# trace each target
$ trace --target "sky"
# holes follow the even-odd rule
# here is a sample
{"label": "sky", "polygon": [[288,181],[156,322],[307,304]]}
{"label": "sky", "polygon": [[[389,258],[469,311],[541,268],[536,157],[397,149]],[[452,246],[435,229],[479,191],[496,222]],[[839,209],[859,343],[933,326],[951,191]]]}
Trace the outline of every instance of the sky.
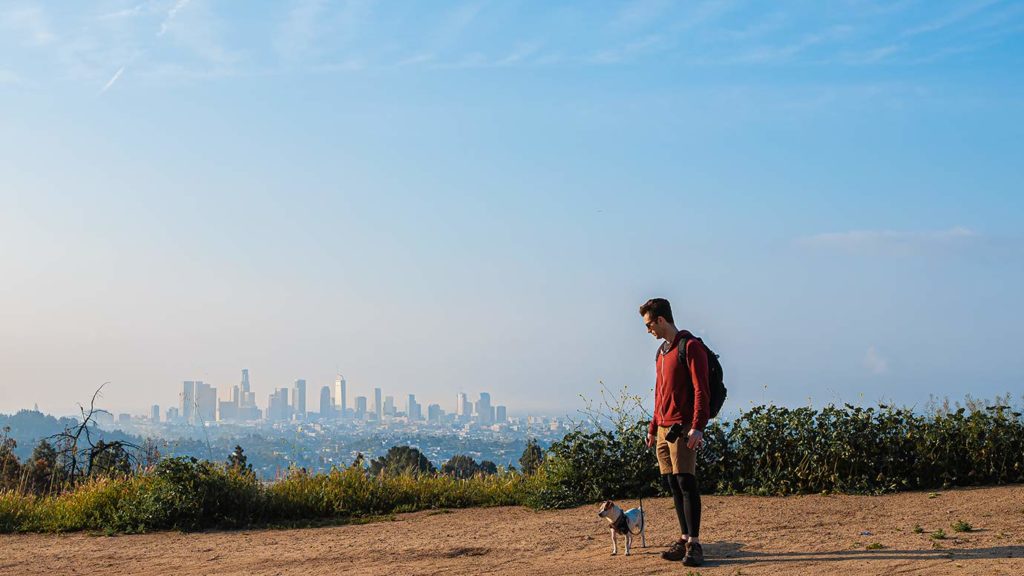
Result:
{"label": "sky", "polygon": [[454,410],[456,394],[487,391],[512,414],[571,413],[601,390],[627,388],[651,401],[656,343],[646,332],[637,307],[652,296],[671,300],[678,325],[700,335],[720,355],[730,393],[727,412],[766,402],[788,405],[895,402],[921,408],[931,397],[988,398],[1024,390],[1024,305],[1020,296],[1024,275],[1024,3],[994,0],[595,2],[225,2],[180,0],[68,3],[0,1],[0,413],[38,405],[45,413],[70,414],[106,381],[101,404],[114,412],[148,413],[149,405],[176,406],[182,380],[204,379],[226,397],[247,367],[261,407],[272,390],[304,377],[313,410],[321,387],[345,375],[351,396],[384,393]]}

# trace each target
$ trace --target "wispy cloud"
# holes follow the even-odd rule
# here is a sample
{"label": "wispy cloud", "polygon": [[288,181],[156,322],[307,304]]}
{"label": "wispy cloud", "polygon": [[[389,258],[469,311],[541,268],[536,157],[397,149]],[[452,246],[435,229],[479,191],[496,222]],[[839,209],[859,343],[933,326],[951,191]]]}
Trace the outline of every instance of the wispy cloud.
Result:
{"label": "wispy cloud", "polygon": [[847,38],[854,32],[854,27],[846,25],[837,25],[820,32],[806,35],[795,42],[779,46],[762,46],[741,54],[734,59],[734,63],[773,63],[787,61],[812,47]]}
{"label": "wispy cloud", "polygon": [[928,246],[937,246],[966,241],[978,237],[976,232],[961,226],[957,226],[946,230],[914,232],[883,230],[866,230],[820,234],[798,239],[798,243],[805,246],[839,249],[850,251],[879,250],[894,252],[905,252]]}
{"label": "wispy cloud", "polygon": [[175,4],[170,8],[161,24],[161,26],[157,36],[163,36],[169,29],[179,12],[187,6],[192,0],[176,0]]}
{"label": "wispy cloud", "polygon": [[118,80],[124,72],[126,66],[122,65],[103,87],[100,91],[100,94],[107,92]]}
{"label": "wispy cloud", "polygon": [[887,373],[889,369],[888,362],[879,352],[874,345],[870,345],[867,349],[863,361],[864,365],[872,374],[879,375]]}
{"label": "wispy cloud", "polygon": [[965,4],[959,5],[957,9],[941,17],[904,31],[902,35],[905,37],[910,37],[938,31],[961,22],[973,16],[998,2],[998,0],[978,0]]}
{"label": "wispy cloud", "polygon": [[621,63],[631,59],[640,54],[663,51],[668,45],[667,41],[660,35],[650,35],[632,41],[622,46],[610,49],[602,50],[592,56],[589,61],[596,64],[610,64]]}

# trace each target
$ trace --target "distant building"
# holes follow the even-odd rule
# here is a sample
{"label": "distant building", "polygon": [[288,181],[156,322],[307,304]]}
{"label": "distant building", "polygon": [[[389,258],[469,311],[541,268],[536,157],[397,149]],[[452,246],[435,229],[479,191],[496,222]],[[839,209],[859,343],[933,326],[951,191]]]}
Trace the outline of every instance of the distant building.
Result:
{"label": "distant building", "polygon": [[407,417],[410,422],[422,420],[421,408],[419,404],[416,402],[414,394],[409,394],[407,402]]}
{"label": "distant building", "polygon": [[443,415],[440,405],[436,404],[430,404],[428,407],[428,422],[437,424],[441,422],[441,419]]}
{"label": "distant building", "polygon": [[180,416],[185,423],[190,423],[194,420],[195,408],[195,381],[184,381],[182,391],[179,397],[179,410]]}
{"label": "distant building", "polygon": [[334,387],[334,402],[337,409],[337,413],[340,418],[344,418],[347,411],[347,401],[346,397],[347,391],[347,383],[343,376],[339,374],[336,379]]}
{"label": "distant building", "polygon": [[356,419],[363,419],[367,412],[367,398],[363,396],[359,396],[355,398],[355,415]]}
{"label": "distant building", "polygon": [[[195,388],[196,415],[200,423],[212,422],[216,420],[217,406],[217,389],[200,381],[195,381]],[[195,419],[192,423],[196,423]]]}
{"label": "distant building", "polygon": [[378,387],[374,389],[374,412],[378,421],[382,420],[383,413],[382,398],[382,394],[381,388]]}
{"label": "distant building", "polygon": [[154,422],[160,422],[160,409],[159,405],[153,405],[151,408],[151,414],[150,419]]}
{"label": "distant building", "polygon": [[326,385],[321,388],[319,409],[321,418],[330,418],[333,414],[333,402],[331,396],[331,387]]}
{"label": "distant building", "polygon": [[507,422],[507,415],[506,406],[500,405],[496,407],[496,417],[495,421],[498,423],[503,423]]}
{"label": "distant building", "polygon": [[296,379],[292,389],[292,404],[293,414],[296,419],[305,419],[306,413],[306,380],[302,379]]}
{"label": "distant building", "polygon": [[170,423],[174,423],[178,421],[180,417],[179,409],[174,407],[169,407],[166,412],[166,421]]}
{"label": "distant building", "polygon": [[291,409],[288,403],[288,396],[289,390],[286,388],[280,388],[269,396],[268,402],[267,415],[267,420],[289,420],[291,413]]}
{"label": "distant building", "polygon": [[388,416],[394,417],[397,411],[394,402],[394,396],[386,396],[384,402],[384,414]]}
{"label": "distant building", "polygon": [[467,418],[467,420],[470,415],[471,409],[469,403],[467,395],[464,393],[459,393],[457,396],[456,415],[460,417]]}
{"label": "distant building", "polygon": [[491,405],[490,393],[482,392],[480,394],[479,400],[476,404],[476,410],[478,422],[481,424],[486,425],[493,423],[494,415]]}
{"label": "distant building", "polygon": [[130,415],[126,413],[122,413],[118,415],[118,423],[121,424],[126,424],[130,423],[132,419]]}

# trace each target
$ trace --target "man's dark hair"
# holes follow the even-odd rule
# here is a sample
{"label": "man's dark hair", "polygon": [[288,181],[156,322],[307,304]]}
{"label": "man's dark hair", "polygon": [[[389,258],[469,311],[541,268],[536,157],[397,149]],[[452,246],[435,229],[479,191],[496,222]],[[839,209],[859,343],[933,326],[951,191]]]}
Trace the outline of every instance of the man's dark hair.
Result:
{"label": "man's dark hair", "polygon": [[674,321],[669,301],[663,298],[654,298],[649,300],[640,307],[640,314],[642,316],[650,312],[652,321],[658,317],[662,317],[668,322],[674,324]]}

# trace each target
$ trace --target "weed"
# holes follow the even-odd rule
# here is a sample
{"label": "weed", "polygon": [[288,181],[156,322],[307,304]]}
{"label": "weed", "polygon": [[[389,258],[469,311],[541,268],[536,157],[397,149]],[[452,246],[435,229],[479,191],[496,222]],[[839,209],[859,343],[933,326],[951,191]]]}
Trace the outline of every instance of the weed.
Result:
{"label": "weed", "polygon": [[886,547],[880,543],[876,542],[869,544],[865,547],[868,550],[878,550],[883,549]]}
{"label": "weed", "polygon": [[952,525],[952,529],[956,532],[973,532],[973,526],[967,522],[962,520],[959,520]]}
{"label": "weed", "polygon": [[947,538],[947,536],[943,529],[940,528],[935,532],[931,534],[931,538],[935,540],[942,540]]}
{"label": "weed", "polygon": [[916,534],[920,534],[924,532],[924,528],[917,524],[915,524],[913,528],[913,532]]}

